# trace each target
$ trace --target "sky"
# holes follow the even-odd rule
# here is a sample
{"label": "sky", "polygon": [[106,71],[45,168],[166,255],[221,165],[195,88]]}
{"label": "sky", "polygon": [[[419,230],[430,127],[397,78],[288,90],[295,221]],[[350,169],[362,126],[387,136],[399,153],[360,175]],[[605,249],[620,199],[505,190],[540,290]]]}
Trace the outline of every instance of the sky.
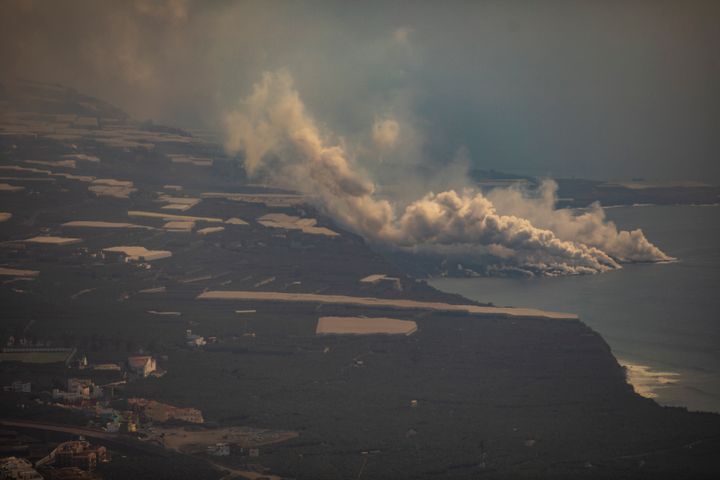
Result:
{"label": "sky", "polygon": [[292,76],[294,87],[318,126],[362,157],[362,144],[374,142],[378,164],[403,168],[423,167],[440,171],[460,161],[477,168],[544,176],[619,179],[638,177],[656,180],[683,179],[720,183],[720,1],[475,1],[255,2],[167,0],[105,1],[70,1],[0,0],[0,75],[61,83],[114,103],[138,119],[188,127],[221,130],[223,120],[269,71]]}

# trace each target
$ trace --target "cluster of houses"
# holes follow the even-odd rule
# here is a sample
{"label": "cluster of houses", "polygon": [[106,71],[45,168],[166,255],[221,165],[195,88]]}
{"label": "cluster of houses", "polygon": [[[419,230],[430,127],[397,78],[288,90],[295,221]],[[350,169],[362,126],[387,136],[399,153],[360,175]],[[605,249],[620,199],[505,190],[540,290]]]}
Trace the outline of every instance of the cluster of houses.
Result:
{"label": "cluster of houses", "polygon": [[139,425],[139,417],[136,412],[129,410],[117,410],[113,408],[106,407],[99,405],[95,405],[94,408],[86,408],[85,412],[95,417],[103,426],[106,431],[110,433],[136,433]]}
{"label": "cluster of houses", "polygon": [[146,378],[150,376],[160,377],[166,372],[158,367],[157,363],[157,359],[149,355],[139,355],[135,356],[129,356],[125,364],[117,363],[101,363],[89,365],[85,356],[82,357],[78,363],[78,369],[91,369],[97,371],[121,371],[125,370],[128,374],[135,378]]}
{"label": "cluster of houses", "polygon": [[[161,376],[166,372],[158,368],[157,361],[154,357],[147,355],[128,356],[126,364],[126,370],[133,378],[146,378],[149,376]],[[78,361],[77,367],[80,369],[91,369],[97,371],[117,371],[119,372],[123,370],[123,366],[118,363],[102,363],[89,365],[85,356],[82,356]]]}
{"label": "cluster of houses", "polygon": [[[88,400],[96,400],[102,398],[104,394],[103,388],[87,378],[70,378],[67,382],[66,389],[62,390],[56,387],[52,391],[52,398],[57,401],[70,404],[79,403]],[[146,378],[150,376],[160,376],[165,372],[158,369],[156,359],[151,356],[145,355],[141,356],[130,356],[127,360],[127,372],[130,379],[135,378]],[[94,365],[92,370],[118,371],[123,369],[117,364],[109,363],[105,364]],[[87,361],[85,357],[81,358],[79,366],[82,369],[87,368]],[[26,387],[20,382],[16,382],[10,387],[14,389],[21,389]],[[27,392],[30,388],[28,383]]]}
{"label": "cluster of houses", "polygon": [[70,441],[61,443],[47,455],[33,464],[28,459],[14,456],[0,459],[0,480],[87,480],[99,478],[93,473],[97,468],[98,464],[111,461],[105,446],[92,445],[81,438],[80,440]]}
{"label": "cluster of houses", "polygon": [[103,395],[103,388],[88,379],[70,378],[67,382],[67,390],[61,390],[55,387],[52,391],[52,399],[64,403],[77,403],[84,400],[97,399],[101,398]]}
{"label": "cluster of houses", "polygon": [[0,459],[0,479],[39,480],[43,480],[43,477],[33,468],[33,464],[24,458],[18,458],[14,456]]}
{"label": "cluster of houses", "polygon": [[[120,410],[109,407],[106,402],[97,401],[90,396],[72,407],[80,410],[101,425],[108,433],[136,433],[141,422],[151,422],[162,423],[172,421],[177,421],[195,424],[204,424],[204,419],[202,413],[199,409],[178,407],[152,400],[141,398],[128,398],[128,409]],[[83,382],[73,382],[73,387],[86,389],[87,385]],[[87,396],[87,390],[83,390],[83,394]]]}
{"label": "cluster of houses", "polygon": [[87,413],[98,419],[106,431],[113,433],[136,433],[141,422],[148,422],[163,423],[171,421],[177,421],[195,424],[203,424],[204,420],[201,410],[194,408],[184,408],[142,398],[129,398],[128,403],[128,410],[121,410],[97,405],[84,409]]}
{"label": "cluster of houses", "polygon": [[[128,400],[129,406],[128,410],[119,410],[109,407],[108,400],[114,397],[115,388],[122,388],[128,381],[162,375],[166,372],[158,367],[157,359],[150,355],[136,355],[128,357],[124,364],[114,363],[89,364],[85,356],[78,358],[73,364],[80,370],[121,372],[122,376],[118,381],[98,385],[96,377],[90,378],[73,377],[68,379],[63,387],[53,388],[50,393],[52,401],[83,412],[109,432],[136,433],[140,421],[157,422],[179,421],[196,424],[204,423],[202,412],[195,408],[183,408],[140,398],[132,398]],[[17,393],[30,393],[32,386],[29,382],[19,380],[2,387],[3,391]],[[205,338],[193,335],[188,330],[188,338],[197,341],[196,345],[205,345]]]}
{"label": "cluster of houses", "polygon": [[98,464],[110,461],[106,447],[102,446],[92,445],[87,441],[83,440],[75,440],[61,443],[46,457],[38,462],[38,466],[45,462],[50,463],[59,468],[77,468],[87,472],[91,472],[95,470]]}
{"label": "cluster of houses", "polygon": [[146,420],[154,422],[167,422],[173,420],[197,424],[204,424],[204,419],[202,413],[199,409],[188,407],[186,408],[178,407],[153,400],[141,398],[130,398],[127,403]]}

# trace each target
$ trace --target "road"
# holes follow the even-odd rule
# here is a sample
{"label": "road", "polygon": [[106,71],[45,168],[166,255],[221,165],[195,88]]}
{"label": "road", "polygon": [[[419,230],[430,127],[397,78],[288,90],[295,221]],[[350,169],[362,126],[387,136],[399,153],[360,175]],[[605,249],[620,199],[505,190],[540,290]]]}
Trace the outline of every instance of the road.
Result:
{"label": "road", "polygon": [[131,450],[156,456],[168,456],[172,453],[166,451],[161,447],[143,442],[126,435],[108,432],[100,430],[77,426],[38,422],[26,420],[6,419],[0,419],[0,426],[14,428],[39,430],[53,432],[62,433],[74,436],[83,436],[90,439],[103,440],[104,442],[117,448]]}
{"label": "road", "polygon": [[[0,419],[0,426],[21,429],[29,429],[56,432],[76,436],[83,436],[90,439],[102,440],[106,443],[122,448],[158,456],[168,456],[172,454],[159,446],[142,442],[126,435],[107,432],[100,430],[77,426],[56,424],[25,420],[7,419]],[[242,470],[234,469],[217,462],[205,459],[212,466],[224,473],[221,480],[229,480],[237,477],[249,480],[261,479],[276,480],[283,480],[278,476]]]}

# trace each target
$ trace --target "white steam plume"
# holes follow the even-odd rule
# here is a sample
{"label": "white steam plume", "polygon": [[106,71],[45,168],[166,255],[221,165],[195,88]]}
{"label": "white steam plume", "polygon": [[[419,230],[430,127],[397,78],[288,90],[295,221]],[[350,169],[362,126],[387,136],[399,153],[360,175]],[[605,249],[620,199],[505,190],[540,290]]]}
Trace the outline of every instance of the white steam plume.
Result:
{"label": "white steam plume", "polygon": [[401,211],[387,200],[376,198],[374,184],[355,163],[343,145],[322,134],[316,123],[306,111],[288,72],[265,73],[238,110],[225,116],[226,148],[232,154],[244,149],[246,170],[249,176],[270,178],[275,184],[298,190],[317,197],[322,208],[339,223],[359,233],[372,242],[411,251],[458,255],[478,259],[490,256],[508,268],[553,275],[602,272],[620,267],[619,262],[636,260],[647,261],[668,260],[667,256],[647,241],[641,231],[619,232],[613,224],[606,221],[598,206],[579,216],[554,209],[554,190],[550,184],[544,185],[540,199],[528,199],[518,190],[507,190],[486,196],[474,189],[451,190],[436,194],[430,193],[408,205]]}
{"label": "white steam plume", "polygon": [[555,209],[557,185],[553,180],[547,180],[541,183],[536,195],[529,198],[520,188],[497,189],[488,194],[488,198],[492,201],[498,212],[503,214],[519,216],[527,219],[537,227],[552,230],[561,240],[570,240],[599,248],[620,262],[645,262],[668,261],[673,259],[647,240],[640,229],[629,231],[618,230],[614,223],[606,219],[605,212],[598,203],[592,204],[589,208],[578,214],[568,209]]}

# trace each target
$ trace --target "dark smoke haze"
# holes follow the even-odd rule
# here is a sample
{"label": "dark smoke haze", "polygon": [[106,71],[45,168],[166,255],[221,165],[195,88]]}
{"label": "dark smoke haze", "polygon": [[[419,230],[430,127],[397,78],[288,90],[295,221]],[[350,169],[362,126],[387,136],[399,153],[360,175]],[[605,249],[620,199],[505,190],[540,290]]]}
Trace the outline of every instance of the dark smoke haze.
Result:
{"label": "dark smoke haze", "polygon": [[606,178],[690,179],[715,182],[720,181],[720,56],[720,1],[506,1],[446,2],[197,2],[181,0],[151,1],[1,1],[0,56],[2,75],[64,83],[117,104],[138,118],[185,126],[220,129],[226,111],[247,95],[264,71],[287,70],[314,116],[351,144],[373,145],[374,160],[381,164],[412,166],[420,162],[441,169],[454,159],[482,168],[542,175]]}

